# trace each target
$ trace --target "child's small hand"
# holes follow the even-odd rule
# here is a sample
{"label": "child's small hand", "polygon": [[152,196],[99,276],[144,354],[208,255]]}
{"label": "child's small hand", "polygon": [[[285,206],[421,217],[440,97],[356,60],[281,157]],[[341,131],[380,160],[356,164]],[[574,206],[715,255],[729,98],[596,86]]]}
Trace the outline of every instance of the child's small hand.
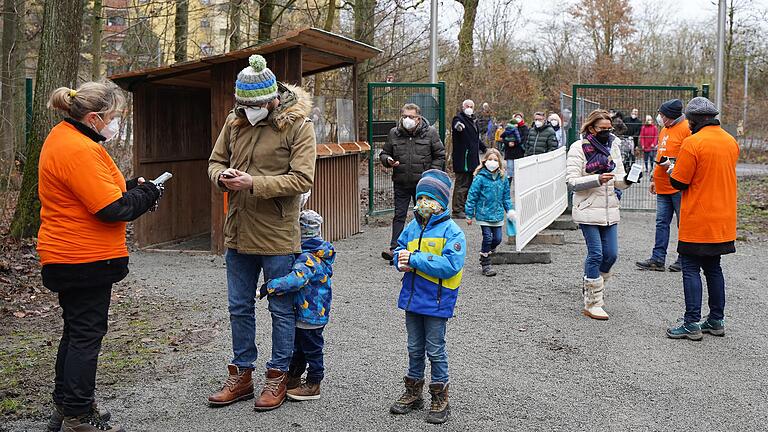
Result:
{"label": "child's small hand", "polygon": [[412,270],[412,269],[408,264],[411,256],[411,252],[407,250],[402,250],[398,252],[398,270],[404,272],[408,272]]}
{"label": "child's small hand", "polygon": [[468,225],[472,225],[473,222],[471,218],[467,218],[466,221]]}

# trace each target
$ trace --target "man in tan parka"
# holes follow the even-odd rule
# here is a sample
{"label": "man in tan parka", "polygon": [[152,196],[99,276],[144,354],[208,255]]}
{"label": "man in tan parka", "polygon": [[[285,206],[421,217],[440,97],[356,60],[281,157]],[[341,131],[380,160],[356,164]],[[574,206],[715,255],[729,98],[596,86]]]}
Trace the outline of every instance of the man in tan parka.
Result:
{"label": "man in tan parka", "polygon": [[[265,281],[286,275],[291,271],[295,253],[300,253],[299,196],[309,190],[313,184],[316,154],[316,143],[313,125],[308,117],[312,107],[310,96],[301,88],[279,84],[263,57],[256,55],[249,57],[250,65],[239,73],[236,83],[236,105],[226,120],[209,159],[208,175],[212,182],[229,193],[229,207],[224,226],[229,310],[232,330],[233,358],[228,367],[228,378],[221,389],[208,398],[210,406],[221,406],[254,397],[252,373],[257,355],[255,340],[255,301],[259,276],[263,269]],[[287,375],[294,345],[295,317],[293,309],[293,292],[285,295],[268,297],[272,323],[272,355],[267,364],[265,384],[255,404],[257,412],[278,408],[285,400],[288,382]]]}

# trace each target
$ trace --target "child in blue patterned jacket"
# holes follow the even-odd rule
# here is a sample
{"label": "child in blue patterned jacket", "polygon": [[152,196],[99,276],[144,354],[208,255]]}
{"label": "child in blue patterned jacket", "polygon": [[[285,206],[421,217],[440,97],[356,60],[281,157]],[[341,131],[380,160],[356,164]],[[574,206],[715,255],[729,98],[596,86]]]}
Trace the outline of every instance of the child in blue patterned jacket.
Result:
{"label": "child in blue patterned jacket", "polygon": [[432,398],[430,410],[425,421],[432,423],[444,423],[449,418],[448,389],[449,383],[445,336],[448,318],[452,317],[463,272],[466,244],[464,233],[451,219],[448,204],[452,181],[444,171],[432,169],[424,172],[416,188],[416,198],[415,217],[399,237],[393,260],[398,270],[404,272],[398,303],[398,307],[404,310],[408,339],[409,367],[405,378],[405,393],[389,408],[392,414],[405,414],[422,406],[424,402],[422,394],[424,383],[425,357],[429,358],[431,366],[431,382],[428,387]]}
{"label": "child in blue patterned jacket", "polygon": [[[328,322],[332,295],[331,280],[333,263],[336,255],[332,244],[324,240],[321,235],[322,216],[311,210],[302,210],[299,221],[301,230],[302,252],[295,261],[291,271],[288,275],[268,281],[260,290],[260,298],[269,295],[278,295],[298,291],[294,303],[296,314],[296,325],[293,357],[289,369],[286,385],[288,398],[299,401],[320,399],[320,384],[324,376],[323,353],[324,342],[323,329]],[[306,369],[307,376],[303,384],[301,378]]]}

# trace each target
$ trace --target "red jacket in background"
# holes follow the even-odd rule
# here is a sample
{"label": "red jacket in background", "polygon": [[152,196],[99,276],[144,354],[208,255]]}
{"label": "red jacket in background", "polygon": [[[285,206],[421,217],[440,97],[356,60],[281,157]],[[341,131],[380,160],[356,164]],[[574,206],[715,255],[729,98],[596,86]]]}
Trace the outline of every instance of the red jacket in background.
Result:
{"label": "red jacket in background", "polygon": [[658,130],[656,126],[652,124],[644,124],[641,128],[639,138],[639,142],[644,152],[649,152],[657,149]]}

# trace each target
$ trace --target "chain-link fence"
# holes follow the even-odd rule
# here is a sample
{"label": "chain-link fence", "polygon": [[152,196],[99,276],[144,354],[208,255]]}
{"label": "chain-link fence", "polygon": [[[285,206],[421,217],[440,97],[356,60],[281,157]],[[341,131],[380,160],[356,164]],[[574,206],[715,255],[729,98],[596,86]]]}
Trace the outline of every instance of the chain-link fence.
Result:
{"label": "chain-link fence", "polygon": [[438,129],[442,141],[445,142],[445,82],[435,84],[425,83],[368,83],[368,141],[371,146],[369,161],[368,187],[369,215],[375,215],[392,211],[394,206],[394,198],[393,185],[391,179],[391,169],[386,168],[381,164],[379,156],[386,141],[388,133],[399,122],[401,109],[405,103],[414,103],[420,107],[423,118]]}
{"label": "chain-link fence", "polygon": [[[615,112],[623,118],[627,131],[619,130],[614,131],[621,138],[622,156],[627,167],[636,161],[643,163],[643,152],[639,145],[639,134],[641,125],[646,116],[651,116],[655,125],[658,109],[663,102],[672,99],[682,99],[684,107],[691,98],[698,95],[698,88],[691,86],[661,86],[578,84],[573,86],[573,93],[570,99],[572,115],[568,132],[568,144],[576,141],[579,136],[578,132],[589,113],[597,107]],[[621,199],[622,208],[637,210],[655,210],[656,198],[648,192],[652,173],[646,173],[640,183],[623,192]],[[638,109],[637,118],[632,120],[630,116],[633,109]],[[708,95],[705,87],[704,96]]]}

